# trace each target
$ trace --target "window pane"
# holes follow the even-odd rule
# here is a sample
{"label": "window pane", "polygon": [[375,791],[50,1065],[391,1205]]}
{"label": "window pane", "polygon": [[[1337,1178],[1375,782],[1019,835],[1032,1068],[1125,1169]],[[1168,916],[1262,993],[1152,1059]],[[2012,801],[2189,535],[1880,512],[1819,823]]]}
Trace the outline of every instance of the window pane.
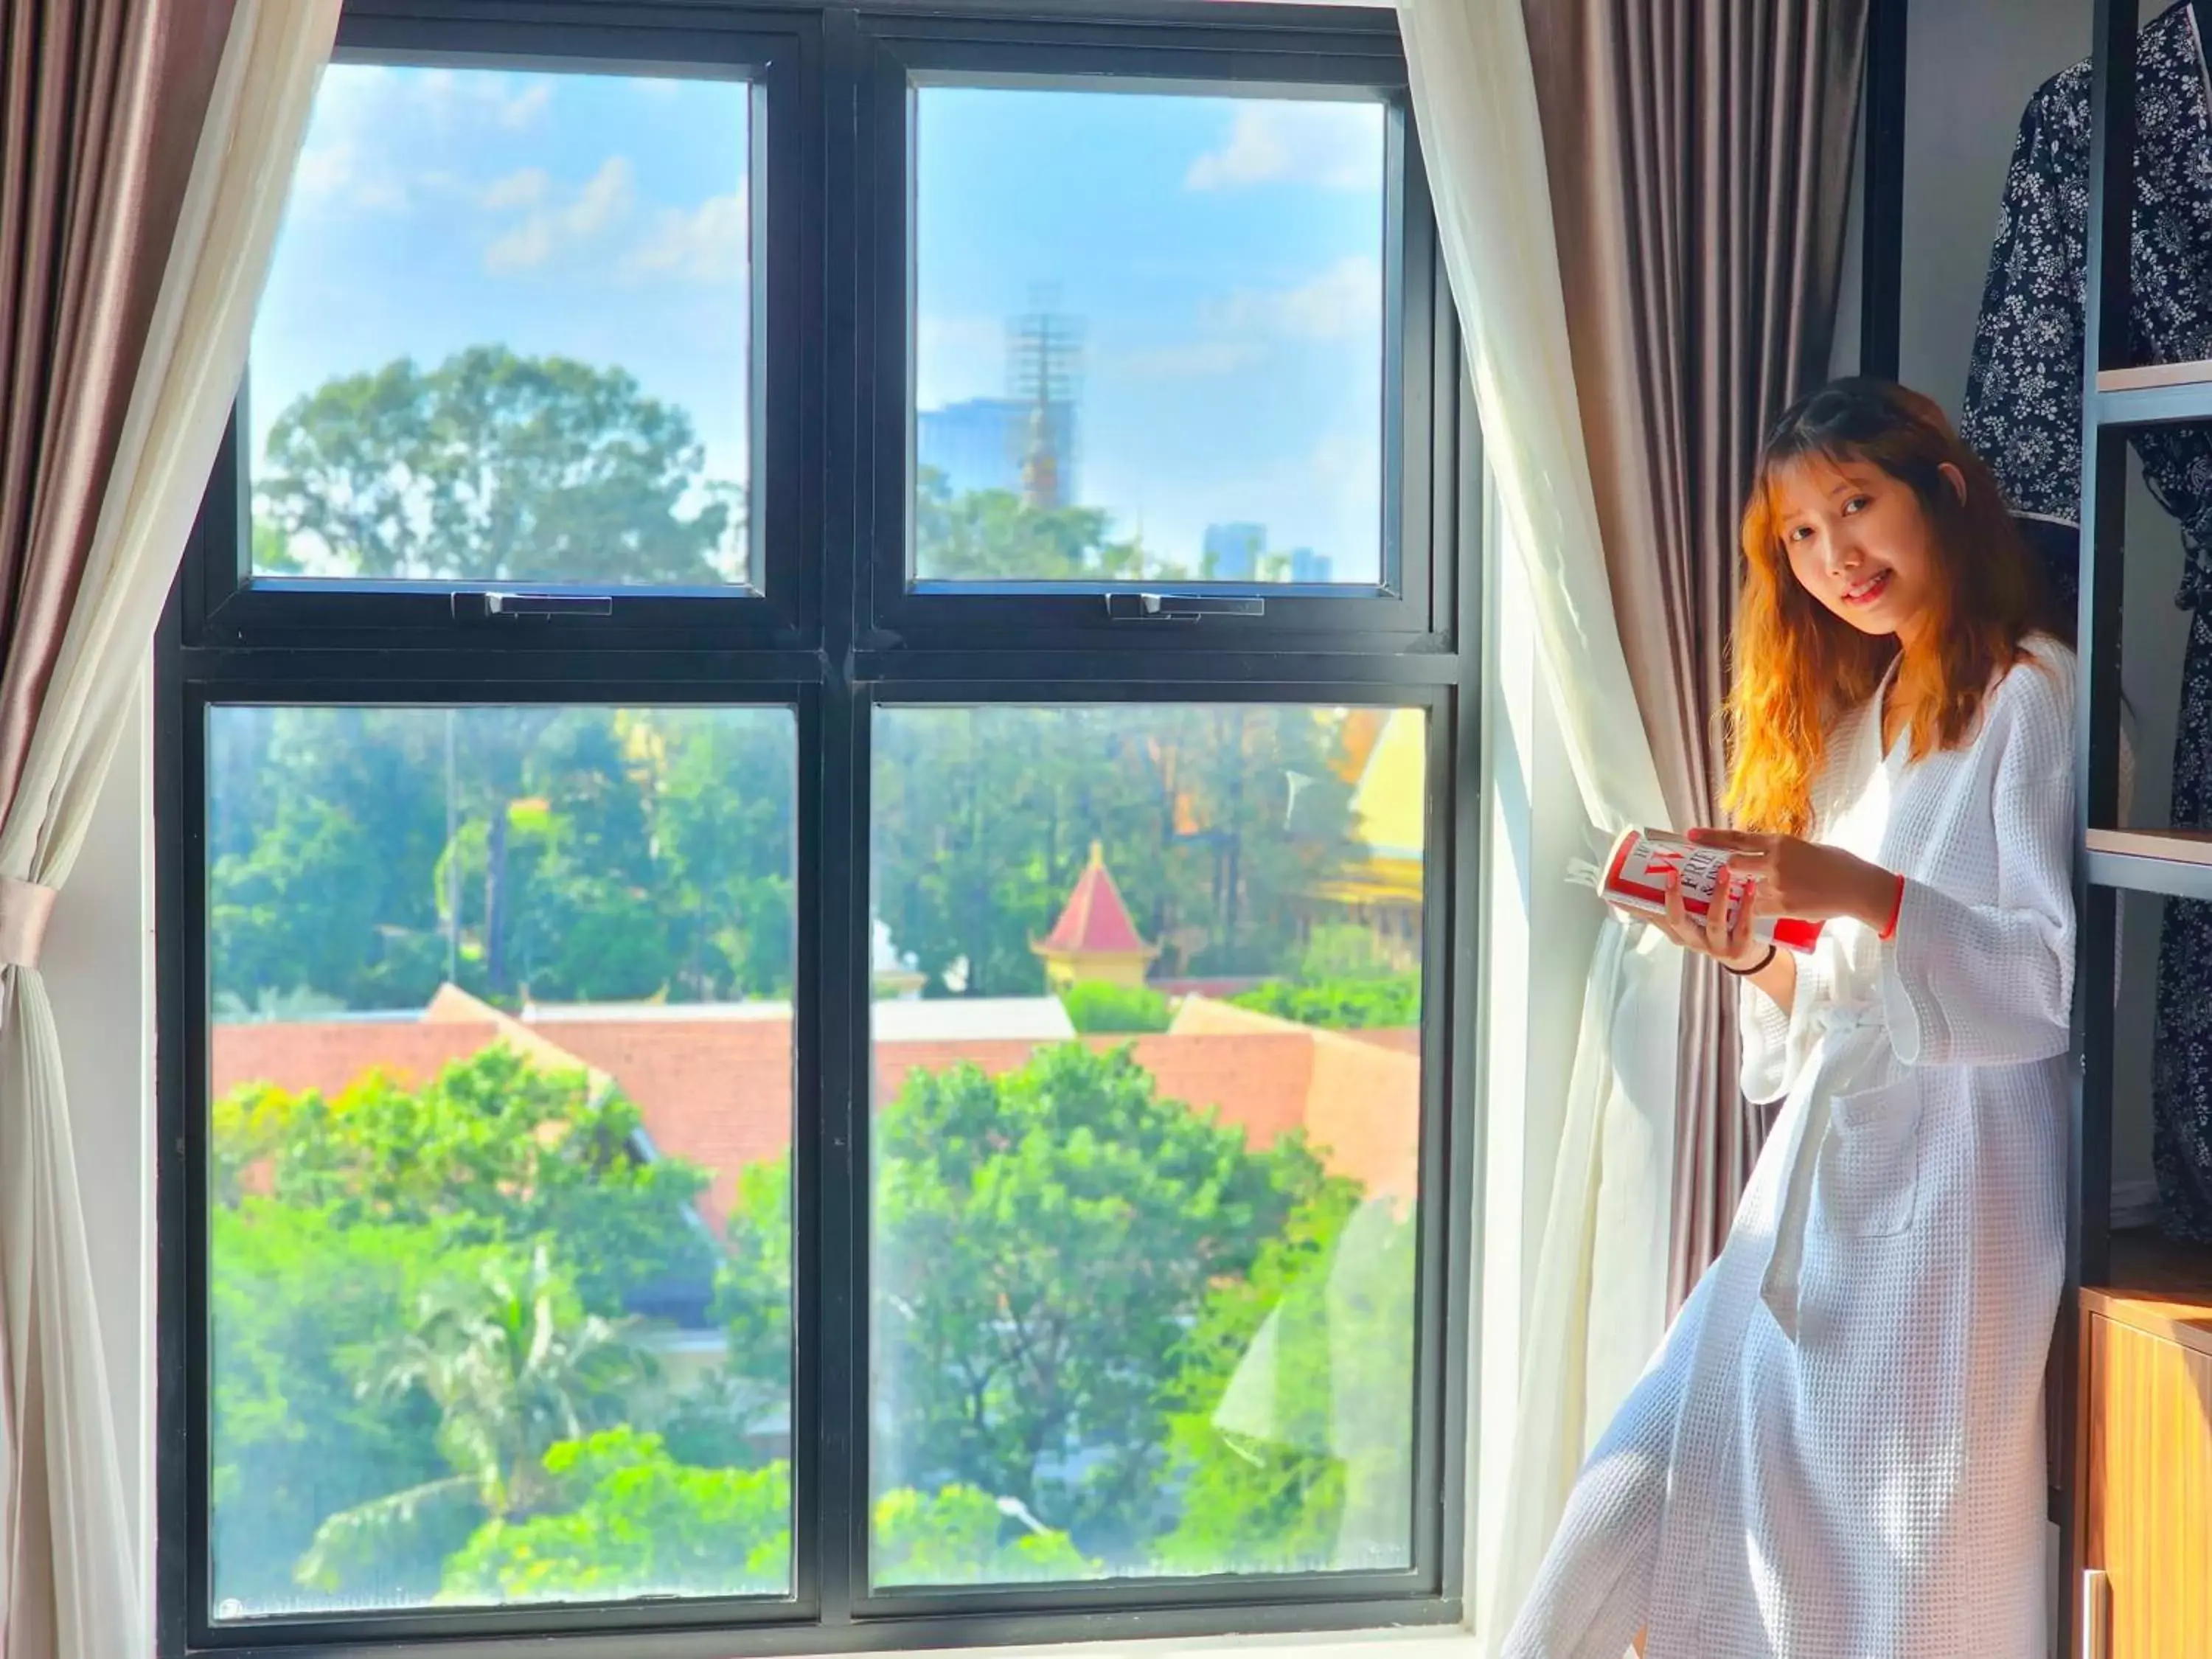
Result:
{"label": "window pane", "polygon": [[783,709],[220,708],[209,716],[208,881],[212,1009],[210,1261],[212,1597],[216,1616],[671,1595],[787,1594],[790,1582],[789,1313],[794,720]]}
{"label": "window pane", "polygon": [[1380,101],[928,86],[916,93],[917,266],[915,573],[921,580],[1174,579],[1375,585],[1381,581],[1385,111]]}
{"label": "window pane", "polygon": [[1403,1568],[1410,1564],[1425,724],[1418,709],[1119,707],[889,709],[878,717],[874,792],[874,1579],[905,1584]]}
{"label": "window pane", "polygon": [[746,580],[750,316],[749,87],[726,81],[336,64],[322,80],[252,343],[250,403],[255,572],[297,576],[705,585]]}

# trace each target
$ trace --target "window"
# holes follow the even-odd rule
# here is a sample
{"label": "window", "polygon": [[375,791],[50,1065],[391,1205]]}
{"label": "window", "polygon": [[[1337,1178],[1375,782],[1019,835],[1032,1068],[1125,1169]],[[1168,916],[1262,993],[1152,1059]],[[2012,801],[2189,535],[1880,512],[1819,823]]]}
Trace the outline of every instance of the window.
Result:
{"label": "window", "polygon": [[258,316],[246,380],[159,644],[162,1247],[160,1642],[163,1654],[697,1656],[1067,1640],[1100,1613],[1146,1634],[1444,1623],[1459,1616],[1470,1150],[1471,775],[1480,463],[1389,15],[1146,5],[1123,17],[988,1],[965,14],[502,0],[349,0]]}
{"label": "window", "polygon": [[750,89],[744,82],[663,76],[529,72],[339,62],[321,83],[252,340],[251,570],[258,575],[691,587],[744,583],[749,567]]}
{"label": "window", "polygon": [[[878,716],[872,829],[875,905],[900,951],[874,1008],[873,1455],[878,1584],[1405,1570],[1412,1566],[1415,1252],[1420,1184],[1420,1008],[1427,732],[1423,710],[1281,703],[889,708]],[[1017,1525],[930,1553],[905,1547],[910,1492],[947,1480],[1000,1495]],[[951,977],[965,993],[957,1028],[913,996]]]}
{"label": "window", "polygon": [[[788,1172],[792,1120],[794,730],[788,709],[534,706],[225,706],[207,708],[207,951],[210,976],[208,1271],[211,1596],[226,1616],[690,1594],[787,1594],[790,1583]],[[745,1266],[726,1244],[749,1202],[785,1218],[772,1237],[752,1227]],[[745,1322],[717,1316],[762,1262],[786,1264],[770,1289],[744,1283]],[[683,1007],[731,1015],[671,1023]]]}
{"label": "window", "polygon": [[915,414],[914,571],[916,580],[1163,580],[1382,586],[1386,108],[1380,99],[1255,98],[930,83],[915,94]]}

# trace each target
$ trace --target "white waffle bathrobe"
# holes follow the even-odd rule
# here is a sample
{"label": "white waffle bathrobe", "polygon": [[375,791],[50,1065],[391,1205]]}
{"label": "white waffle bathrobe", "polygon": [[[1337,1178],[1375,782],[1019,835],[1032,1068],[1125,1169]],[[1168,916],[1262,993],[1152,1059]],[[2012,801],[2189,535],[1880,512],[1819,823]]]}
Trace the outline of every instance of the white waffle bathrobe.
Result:
{"label": "white waffle bathrobe", "polygon": [[1503,1651],[1510,1659],[1614,1659],[1647,1626],[1650,1659],[2032,1659],[2046,1652],[2045,1466],[2040,1387],[2062,1281],[2066,1059],[2074,941],[2072,899],[2074,658],[2041,639],[1989,695],[1970,743],[1911,764],[1905,743],[1883,754],[1876,700],[1839,722],[1816,793],[1814,835],[1910,878],[1893,942],[1856,923],[1832,922],[1799,972],[1790,1013],[1744,987],[1744,1091],[1756,1103],[1786,1097],[1718,1261],[1705,1276],[1583,1471],[1534,1589]]}

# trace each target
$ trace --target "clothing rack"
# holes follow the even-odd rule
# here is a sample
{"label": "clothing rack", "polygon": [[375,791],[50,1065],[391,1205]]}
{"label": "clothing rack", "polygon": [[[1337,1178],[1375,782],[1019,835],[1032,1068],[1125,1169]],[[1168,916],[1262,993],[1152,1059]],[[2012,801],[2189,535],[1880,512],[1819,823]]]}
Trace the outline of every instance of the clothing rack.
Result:
{"label": "clothing rack", "polygon": [[[2078,630],[2076,949],[2066,1279],[2052,1376],[2058,1458],[2053,1468],[2065,1570],[2059,1652],[2086,1653],[2085,1638],[2105,1629],[2100,1574],[2088,1570],[2092,1438],[2086,1431],[2084,1297],[2100,1304],[2146,1271],[2130,1259],[2116,1273],[2111,1223],[2118,915],[2126,892],[2212,900],[2212,836],[2178,830],[2119,830],[2118,821],[2122,577],[2129,434],[2147,426],[2212,421],[2212,362],[2141,366],[2130,362],[2138,11],[2136,0],[2095,0],[2092,58]],[[2212,0],[2191,0],[2200,33],[2212,40]]]}

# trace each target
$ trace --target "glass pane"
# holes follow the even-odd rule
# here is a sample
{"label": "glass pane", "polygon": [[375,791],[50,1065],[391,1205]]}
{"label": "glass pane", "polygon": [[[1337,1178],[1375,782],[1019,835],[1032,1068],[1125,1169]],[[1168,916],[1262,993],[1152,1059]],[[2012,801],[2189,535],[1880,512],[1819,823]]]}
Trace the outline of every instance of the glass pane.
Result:
{"label": "glass pane", "polygon": [[1425,725],[1418,709],[1119,707],[888,709],[876,722],[873,1355],[874,1580],[902,1584],[1403,1568],[1410,1564]]}
{"label": "glass pane", "polygon": [[748,85],[727,81],[337,64],[323,77],[251,343],[250,453],[254,493],[252,568],[264,575],[697,586],[748,580],[750,254]]}
{"label": "glass pane", "polygon": [[915,574],[921,580],[1171,579],[1375,585],[1381,581],[1386,111],[1379,101],[927,86],[916,93]]}
{"label": "glass pane", "polygon": [[789,1313],[794,720],[783,709],[219,708],[209,715],[208,861],[211,1046],[210,1303],[212,1598],[216,1618],[420,1606],[788,1592],[790,1567]]}

